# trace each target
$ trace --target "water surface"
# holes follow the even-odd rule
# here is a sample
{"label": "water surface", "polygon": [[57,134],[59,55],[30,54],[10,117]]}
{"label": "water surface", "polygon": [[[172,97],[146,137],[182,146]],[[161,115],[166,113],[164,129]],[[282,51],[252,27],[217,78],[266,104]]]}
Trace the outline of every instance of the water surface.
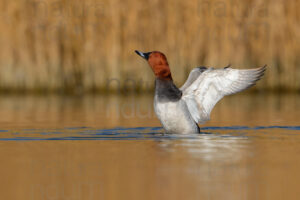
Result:
{"label": "water surface", "polygon": [[129,96],[107,96],[60,97],[56,96],[40,97],[34,96],[9,96],[0,98],[0,159],[1,195],[3,199],[45,200],[78,199],[181,199],[298,199],[300,195],[299,187],[300,177],[300,131],[299,114],[300,99],[298,95],[238,95],[226,98],[218,104],[212,114],[210,122],[202,126],[202,134],[177,135],[165,134],[153,112],[151,95],[141,96]]}

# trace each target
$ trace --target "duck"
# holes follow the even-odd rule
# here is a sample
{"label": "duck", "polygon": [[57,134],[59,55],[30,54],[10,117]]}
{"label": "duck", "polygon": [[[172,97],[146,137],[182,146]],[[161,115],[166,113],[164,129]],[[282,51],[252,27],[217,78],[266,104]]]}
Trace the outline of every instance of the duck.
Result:
{"label": "duck", "polygon": [[147,61],[155,76],[154,110],[166,133],[181,134],[187,134],[200,133],[200,128],[198,124],[203,124],[209,120],[210,120],[210,114],[215,105],[225,96],[235,94],[251,87],[263,76],[266,69],[266,65],[262,67],[251,69],[233,69],[230,65],[223,68],[216,68],[203,66],[192,69],[185,83],[179,88],[174,84],[168,62],[166,56],[160,51],[143,52],[135,50],[136,53]]}

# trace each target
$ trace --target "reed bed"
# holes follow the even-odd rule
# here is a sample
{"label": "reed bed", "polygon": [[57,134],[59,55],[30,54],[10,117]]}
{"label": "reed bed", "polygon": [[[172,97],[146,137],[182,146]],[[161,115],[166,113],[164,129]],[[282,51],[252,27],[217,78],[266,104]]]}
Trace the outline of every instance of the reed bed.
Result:
{"label": "reed bed", "polygon": [[201,65],[223,67],[229,64],[237,68],[259,67],[265,64],[269,66],[266,75],[256,88],[260,90],[281,90],[296,91],[300,90],[300,13],[300,1],[290,0],[228,0],[192,0],[188,1],[174,0],[147,0],[142,1],[134,0],[87,0],[83,1],[75,0],[1,0],[0,8],[0,91],[66,91],[87,92],[128,90],[145,91],[153,89],[153,75],[145,62],[133,52],[137,49],[143,51],[160,50],[167,55],[174,78],[178,85],[182,84],[192,68]]}

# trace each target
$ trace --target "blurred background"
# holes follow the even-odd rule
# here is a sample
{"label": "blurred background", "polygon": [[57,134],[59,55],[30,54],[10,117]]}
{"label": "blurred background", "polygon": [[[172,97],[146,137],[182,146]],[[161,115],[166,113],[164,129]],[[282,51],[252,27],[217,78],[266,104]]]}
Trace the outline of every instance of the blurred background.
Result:
{"label": "blurred background", "polygon": [[147,1],[125,0],[88,0],[84,1],[74,0],[1,0],[0,5],[0,89],[4,92],[68,92],[72,93],[93,92],[110,92],[116,90],[131,90],[140,92],[153,90],[153,75],[145,62],[134,53],[135,49],[146,51],[158,50],[164,52],[168,58],[174,78],[178,85],[182,84],[192,68],[202,65],[217,67],[223,67],[229,64],[236,68],[248,68],[269,65],[267,74],[255,89],[261,90],[284,91],[300,91],[300,13],[300,2],[293,0],[278,0],[274,1],[248,0],[241,1],[235,0],[192,0],[188,1],[172,0],[159,1],[155,0]]}
{"label": "blurred background", "polygon": [[[215,107],[209,124],[227,125],[238,124],[293,124],[298,117],[297,111],[300,87],[300,2],[292,0],[263,1],[259,0],[192,0],[188,1],[172,0],[159,1],[113,0],[88,0],[84,1],[74,0],[1,0],[0,5],[0,99],[0,125],[12,127],[31,127],[44,126],[48,127],[83,126],[109,127],[124,126],[161,126],[153,111],[153,99],[154,75],[146,62],[134,53],[135,49],[146,52],[156,50],[164,52],[168,58],[175,83],[179,86],[184,83],[191,69],[202,65],[216,67],[223,67],[231,64],[233,68],[253,68],[268,65],[266,74],[255,87],[239,95],[224,99]],[[244,114],[255,110],[254,116]],[[244,105],[237,109],[237,104]]]}

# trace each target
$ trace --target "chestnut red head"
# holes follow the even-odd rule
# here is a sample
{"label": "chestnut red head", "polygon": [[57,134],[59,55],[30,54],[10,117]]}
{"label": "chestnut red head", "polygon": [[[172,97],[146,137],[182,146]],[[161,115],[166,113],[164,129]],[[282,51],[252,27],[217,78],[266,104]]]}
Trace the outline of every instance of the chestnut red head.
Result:
{"label": "chestnut red head", "polygon": [[144,53],[136,50],[135,52],[142,57],[148,61],[148,63],[152,69],[156,77],[165,80],[172,80],[171,72],[168,64],[166,56],[162,53],[158,51],[155,51]]}

